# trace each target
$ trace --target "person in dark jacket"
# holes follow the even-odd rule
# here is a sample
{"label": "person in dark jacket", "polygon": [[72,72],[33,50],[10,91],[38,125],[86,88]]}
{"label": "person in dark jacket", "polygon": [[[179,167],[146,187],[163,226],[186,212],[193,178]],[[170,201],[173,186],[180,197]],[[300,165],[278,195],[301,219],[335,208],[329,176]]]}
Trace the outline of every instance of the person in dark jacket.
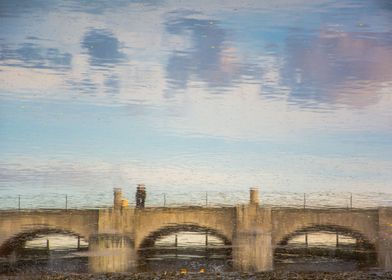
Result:
{"label": "person in dark jacket", "polygon": [[145,208],[146,192],[144,184],[140,184],[137,186],[136,197],[136,208]]}

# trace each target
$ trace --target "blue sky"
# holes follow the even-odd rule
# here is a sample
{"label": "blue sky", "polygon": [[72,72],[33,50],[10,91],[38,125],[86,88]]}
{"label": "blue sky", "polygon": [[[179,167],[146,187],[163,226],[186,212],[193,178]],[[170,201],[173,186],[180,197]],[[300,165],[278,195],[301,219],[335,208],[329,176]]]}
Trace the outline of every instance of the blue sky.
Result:
{"label": "blue sky", "polygon": [[81,1],[2,1],[0,5],[0,40],[0,166],[0,193],[7,195],[47,191],[62,193],[72,190],[75,195],[87,188],[105,192],[118,185],[130,188],[140,181],[157,190],[167,188],[174,192],[205,189],[242,191],[259,184],[269,191],[363,191],[389,192],[392,170],[392,96],[392,37],[391,6],[385,1],[291,1],[277,1],[235,1],[217,2],[137,1],[99,2],[89,3]]}

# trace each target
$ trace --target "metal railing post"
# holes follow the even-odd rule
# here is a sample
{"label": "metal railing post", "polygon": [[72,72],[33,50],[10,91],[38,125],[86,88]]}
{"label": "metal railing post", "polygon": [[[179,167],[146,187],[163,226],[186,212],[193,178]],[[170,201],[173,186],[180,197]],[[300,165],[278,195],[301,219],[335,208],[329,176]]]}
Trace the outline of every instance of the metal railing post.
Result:
{"label": "metal railing post", "polygon": [[20,212],[21,208],[21,197],[22,196],[18,195],[18,209]]}
{"label": "metal railing post", "polygon": [[307,249],[308,247],[308,232],[305,232],[305,243]]}
{"label": "metal railing post", "polygon": [[69,196],[65,195],[65,210],[68,210],[68,197]]}
{"label": "metal railing post", "polygon": [[350,193],[350,209],[352,209],[353,203],[352,197],[352,193]]}

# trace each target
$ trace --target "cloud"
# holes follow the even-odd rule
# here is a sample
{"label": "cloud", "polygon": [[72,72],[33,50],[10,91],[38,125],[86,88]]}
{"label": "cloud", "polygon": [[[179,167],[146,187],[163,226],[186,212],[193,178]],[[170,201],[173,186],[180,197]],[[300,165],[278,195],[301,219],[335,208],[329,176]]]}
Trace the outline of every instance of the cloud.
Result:
{"label": "cloud", "polygon": [[331,29],[321,29],[317,36],[306,35],[299,31],[290,34],[287,40],[286,62],[282,71],[282,76],[284,84],[291,88],[289,102],[302,106],[316,107],[326,105],[336,106],[343,105],[348,105],[356,107],[362,107],[377,103],[381,97],[378,93],[388,82],[392,81],[392,72],[388,70],[392,64],[392,53],[391,42],[392,33],[347,32]]}
{"label": "cloud", "polygon": [[120,51],[121,46],[119,40],[110,32],[106,30],[92,29],[87,32],[82,39],[81,46],[86,50],[90,57],[90,62],[92,66],[101,66],[105,67],[111,64],[116,64],[122,62],[126,60],[126,55]]}
{"label": "cloud", "polygon": [[209,89],[216,89],[223,90],[240,82],[242,76],[253,75],[254,70],[252,65],[242,60],[238,57],[239,53],[230,43],[227,37],[227,31],[219,26],[219,21],[208,19],[197,18],[198,14],[195,14],[188,11],[178,11],[168,14],[166,24],[165,22],[167,32],[171,35],[180,36],[185,40],[190,40],[190,46],[179,50],[174,50],[169,58],[166,68],[167,73],[166,78],[170,89],[187,89],[189,82],[195,78],[206,83]]}
{"label": "cloud", "polygon": [[5,66],[16,67],[39,69],[50,69],[58,71],[67,71],[71,69],[72,54],[62,52],[56,48],[46,48],[39,45],[35,43],[26,42],[19,45],[15,48],[11,48],[11,47],[3,44],[0,59],[1,65]]}

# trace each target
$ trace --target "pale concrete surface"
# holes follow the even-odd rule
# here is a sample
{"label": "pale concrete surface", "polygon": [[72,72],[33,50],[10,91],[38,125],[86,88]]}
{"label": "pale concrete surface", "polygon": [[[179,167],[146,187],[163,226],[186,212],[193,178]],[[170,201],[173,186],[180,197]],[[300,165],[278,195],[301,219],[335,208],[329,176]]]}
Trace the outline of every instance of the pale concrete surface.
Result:
{"label": "pale concrete surface", "polygon": [[228,244],[233,246],[233,262],[235,267],[243,271],[264,271],[273,269],[273,254],[275,246],[297,232],[309,228],[323,227],[338,230],[375,245],[378,256],[379,266],[387,270],[392,269],[392,208],[383,208],[371,210],[349,209],[272,209],[258,206],[256,202],[248,205],[240,205],[235,207],[218,208],[196,207],[178,208],[112,209],[86,210],[8,211],[0,211],[0,253],[6,254],[12,246],[17,246],[18,238],[32,235],[36,232],[66,232],[81,236],[90,241],[90,253],[103,254],[103,248],[120,253],[118,258],[110,257],[99,258],[91,261],[92,271],[111,271],[132,270],[133,264],[137,262],[137,252],[141,247],[153,244],[156,238],[167,233],[190,229],[210,232],[220,237]]}

